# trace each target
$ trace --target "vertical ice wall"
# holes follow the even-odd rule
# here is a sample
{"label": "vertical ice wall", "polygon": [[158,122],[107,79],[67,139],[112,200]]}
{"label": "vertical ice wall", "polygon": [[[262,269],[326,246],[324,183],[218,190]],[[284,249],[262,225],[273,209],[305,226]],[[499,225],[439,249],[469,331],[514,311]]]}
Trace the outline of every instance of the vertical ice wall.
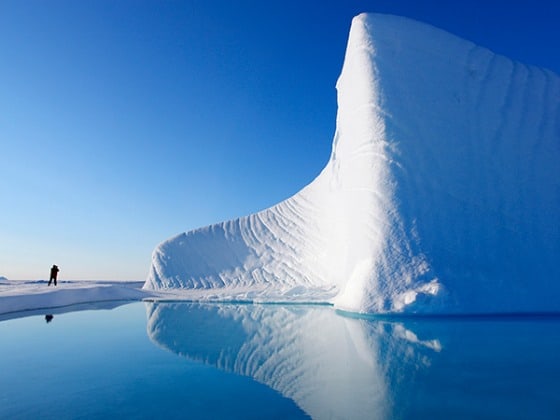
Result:
{"label": "vertical ice wall", "polygon": [[319,176],[299,193],[271,208],[249,216],[182,234],[159,245],[154,252],[146,289],[178,288],[198,293],[198,297],[259,299],[264,300],[316,299],[332,301],[340,308],[362,312],[411,311],[436,312],[492,312],[560,309],[558,297],[560,270],[555,260],[560,253],[559,211],[560,207],[560,81],[556,74],[515,63],[433,27],[399,17],[363,14],[353,19],[343,69],[337,84],[339,108],[331,158]]}
{"label": "vertical ice wall", "polygon": [[560,252],[560,78],[549,71],[517,63],[430,26],[391,16],[370,16],[366,21],[374,38],[377,53],[375,61],[381,82],[386,138],[395,146],[396,152],[392,172],[397,186],[395,194],[399,201],[399,213],[408,231],[417,235],[422,250],[434,272],[449,292],[449,301],[445,303],[445,310],[467,312],[560,311],[560,267],[557,261]]}

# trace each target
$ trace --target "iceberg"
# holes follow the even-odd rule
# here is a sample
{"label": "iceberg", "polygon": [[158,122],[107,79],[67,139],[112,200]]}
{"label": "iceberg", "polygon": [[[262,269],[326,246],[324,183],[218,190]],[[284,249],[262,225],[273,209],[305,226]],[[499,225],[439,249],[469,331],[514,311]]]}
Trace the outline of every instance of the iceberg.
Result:
{"label": "iceberg", "polygon": [[366,313],[485,313],[559,311],[560,236],[560,78],[550,71],[518,63],[436,28],[401,17],[363,13],[353,19],[342,71],[337,83],[338,113],[330,160],[315,180],[289,199],[258,213],[183,233],[161,243],[155,248],[144,289],[180,293],[192,300],[222,300],[327,302],[342,310]]}

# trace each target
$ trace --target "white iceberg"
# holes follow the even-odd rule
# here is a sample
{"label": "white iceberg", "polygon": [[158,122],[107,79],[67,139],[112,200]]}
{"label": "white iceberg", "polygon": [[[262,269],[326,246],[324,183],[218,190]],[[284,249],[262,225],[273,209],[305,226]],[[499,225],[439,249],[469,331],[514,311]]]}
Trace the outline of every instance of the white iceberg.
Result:
{"label": "white iceberg", "polygon": [[152,266],[143,289],[181,293],[190,300],[327,301],[344,310],[363,312],[511,312],[560,310],[559,290],[560,217],[560,78],[551,72],[515,62],[431,26],[395,16],[363,14],[353,19],[342,73],[337,83],[339,108],[331,158],[317,178],[294,196],[262,212],[177,235],[159,245],[153,253]]}

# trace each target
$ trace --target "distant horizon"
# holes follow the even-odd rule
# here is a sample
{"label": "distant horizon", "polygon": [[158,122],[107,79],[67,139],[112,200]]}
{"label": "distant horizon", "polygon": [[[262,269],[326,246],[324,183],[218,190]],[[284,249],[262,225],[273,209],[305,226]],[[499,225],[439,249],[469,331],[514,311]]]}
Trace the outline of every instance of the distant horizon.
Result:
{"label": "distant horizon", "polygon": [[273,205],[298,192],[318,175],[330,156],[337,109],[335,85],[342,66],[351,18],[363,12],[395,14],[428,23],[521,63],[546,68],[560,75],[560,59],[555,43],[560,37],[560,5],[539,1],[507,3],[499,1],[444,4],[436,1],[349,1],[339,5],[317,1],[272,3],[193,0],[183,3],[101,1],[88,4],[65,1],[49,3],[38,1],[21,2],[9,0],[0,5],[0,42],[5,64],[0,70],[0,131],[2,158],[0,192],[3,202],[0,224],[0,275],[10,280],[46,280],[53,264],[60,266],[59,281],[143,281],[148,275],[152,250],[163,241],[182,232],[253,213]]}
{"label": "distant horizon", "polygon": [[[145,282],[145,279],[105,279],[83,278],[62,278],[58,277],[58,284],[62,283],[85,282],[91,282],[104,284],[105,283],[111,284],[114,283],[141,283]],[[44,278],[26,279],[11,279],[4,276],[0,276],[0,281],[18,282],[37,283],[48,283],[48,275]],[[49,286],[54,288],[56,286]]]}

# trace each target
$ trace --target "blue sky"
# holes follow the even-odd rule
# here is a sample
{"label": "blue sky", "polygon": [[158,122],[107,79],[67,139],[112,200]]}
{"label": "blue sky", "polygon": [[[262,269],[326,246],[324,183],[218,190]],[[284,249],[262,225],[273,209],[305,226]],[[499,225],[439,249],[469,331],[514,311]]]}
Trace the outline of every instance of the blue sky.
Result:
{"label": "blue sky", "polygon": [[255,212],[283,200],[311,181],[320,171],[329,157],[336,116],[336,80],[341,70],[351,17],[363,11],[398,14],[426,22],[512,58],[559,72],[560,6],[550,1],[321,1],[287,0],[280,2],[250,1],[34,1],[4,0],[0,4],[0,273],[12,279],[45,279],[52,263],[61,266],[60,279],[145,279],[152,250],[160,242],[183,231]]}

